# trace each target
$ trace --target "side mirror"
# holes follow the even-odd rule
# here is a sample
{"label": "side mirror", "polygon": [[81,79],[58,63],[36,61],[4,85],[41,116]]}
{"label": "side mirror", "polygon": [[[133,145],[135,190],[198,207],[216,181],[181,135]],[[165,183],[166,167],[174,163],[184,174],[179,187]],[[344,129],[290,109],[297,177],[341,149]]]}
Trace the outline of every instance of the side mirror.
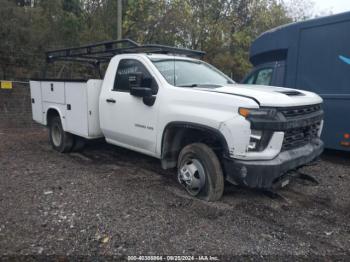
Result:
{"label": "side mirror", "polygon": [[152,89],[148,87],[131,87],[130,90],[130,94],[137,97],[151,97],[152,95]]}
{"label": "side mirror", "polygon": [[145,76],[141,73],[138,73],[134,74],[129,74],[128,79],[130,90],[130,94],[137,97],[150,97],[153,95],[152,86],[153,79],[151,78],[143,77]]}

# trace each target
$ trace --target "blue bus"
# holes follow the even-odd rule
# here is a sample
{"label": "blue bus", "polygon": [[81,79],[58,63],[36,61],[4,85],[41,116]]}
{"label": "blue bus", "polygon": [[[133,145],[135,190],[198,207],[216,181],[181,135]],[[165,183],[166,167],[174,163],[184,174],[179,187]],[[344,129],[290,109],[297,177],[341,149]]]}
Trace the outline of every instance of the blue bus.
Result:
{"label": "blue bus", "polygon": [[324,100],[325,121],[322,138],[325,143],[326,148],[340,150],[350,151],[350,12],[344,13],[281,26],[264,33],[253,42],[250,51],[250,60],[254,67],[252,71],[241,82],[248,84],[257,84],[278,86],[308,90],[319,94]]}

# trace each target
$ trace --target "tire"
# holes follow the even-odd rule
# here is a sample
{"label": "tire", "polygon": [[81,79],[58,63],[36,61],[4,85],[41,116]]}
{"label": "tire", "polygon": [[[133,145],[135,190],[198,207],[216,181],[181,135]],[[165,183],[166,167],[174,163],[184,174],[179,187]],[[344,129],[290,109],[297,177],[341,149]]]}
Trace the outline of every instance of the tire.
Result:
{"label": "tire", "polygon": [[184,186],[187,192],[191,195],[206,201],[217,201],[222,197],[224,189],[224,177],[220,162],[212,149],[207,145],[200,143],[194,143],[184,147],[181,151],[178,158],[178,180],[180,184]]}
{"label": "tire", "polygon": [[76,152],[78,152],[82,151],[85,146],[86,142],[85,139],[79,136],[74,136],[74,140],[72,149],[71,150],[71,151]]}
{"label": "tire", "polygon": [[54,150],[59,151],[57,152],[63,153],[70,152],[72,148],[74,140],[73,139],[73,135],[63,130],[62,124],[59,116],[54,116],[51,120],[49,124],[49,136],[50,142]]}

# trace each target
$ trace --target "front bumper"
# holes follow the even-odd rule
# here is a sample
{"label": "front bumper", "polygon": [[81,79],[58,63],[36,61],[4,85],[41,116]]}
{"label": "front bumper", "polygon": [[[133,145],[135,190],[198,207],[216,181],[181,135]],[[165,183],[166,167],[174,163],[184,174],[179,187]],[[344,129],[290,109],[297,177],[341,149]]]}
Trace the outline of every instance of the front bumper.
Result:
{"label": "front bumper", "polygon": [[233,183],[247,186],[252,188],[269,189],[273,187],[287,172],[309,163],[319,156],[323,151],[323,142],[318,138],[313,140],[309,143],[301,147],[282,152],[276,156],[273,160],[262,160],[256,161],[240,160],[225,158],[223,164],[225,172],[226,178],[228,181]]}

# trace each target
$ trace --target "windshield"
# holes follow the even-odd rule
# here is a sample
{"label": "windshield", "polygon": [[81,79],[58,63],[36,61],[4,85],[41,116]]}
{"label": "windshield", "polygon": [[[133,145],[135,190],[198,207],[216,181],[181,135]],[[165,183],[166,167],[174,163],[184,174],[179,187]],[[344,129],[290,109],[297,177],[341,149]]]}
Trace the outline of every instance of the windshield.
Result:
{"label": "windshield", "polygon": [[212,66],[204,62],[197,60],[164,59],[151,59],[153,63],[170,85],[181,87],[191,87],[202,86],[215,88],[220,86],[234,83],[234,81]]}

